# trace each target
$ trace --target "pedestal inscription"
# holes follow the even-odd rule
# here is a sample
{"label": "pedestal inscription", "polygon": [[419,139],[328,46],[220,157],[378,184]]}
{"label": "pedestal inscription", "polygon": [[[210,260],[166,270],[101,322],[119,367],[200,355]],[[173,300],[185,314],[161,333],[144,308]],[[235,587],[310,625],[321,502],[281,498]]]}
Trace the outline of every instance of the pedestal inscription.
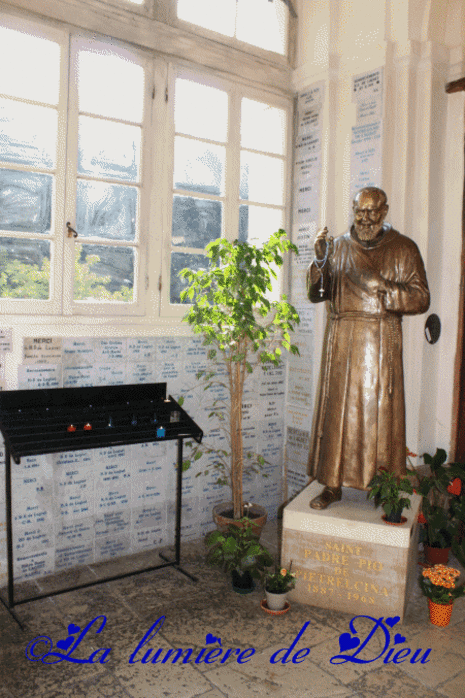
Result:
{"label": "pedestal inscription", "polygon": [[349,490],[348,501],[338,503],[322,513],[309,510],[309,501],[322,487],[317,483],[313,483],[286,508],[284,514],[282,563],[287,566],[292,561],[292,569],[296,573],[297,583],[289,598],[302,603],[357,614],[365,614],[373,617],[398,615],[403,619],[408,589],[414,581],[416,569],[416,552],[418,540],[416,519],[420,497],[414,497],[409,517],[402,530],[387,526],[381,520],[381,510],[375,510],[364,493]]}

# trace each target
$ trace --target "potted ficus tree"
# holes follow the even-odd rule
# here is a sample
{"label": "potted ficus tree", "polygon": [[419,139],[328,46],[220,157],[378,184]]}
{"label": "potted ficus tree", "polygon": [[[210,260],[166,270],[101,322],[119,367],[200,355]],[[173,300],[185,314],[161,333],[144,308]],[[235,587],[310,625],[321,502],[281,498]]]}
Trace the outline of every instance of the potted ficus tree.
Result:
{"label": "potted ficus tree", "polygon": [[205,247],[210,266],[205,270],[183,269],[179,274],[188,284],[181,294],[182,301],[193,303],[183,319],[189,324],[194,332],[203,336],[204,344],[210,347],[208,352],[209,368],[197,374],[207,390],[220,383],[227,394],[227,400],[213,399],[209,416],[216,418],[226,437],[226,448],[216,448],[212,446],[193,446],[189,457],[183,464],[185,469],[205,454],[210,457],[211,467],[216,469],[218,485],[230,485],[232,496],[232,518],[237,521],[249,513],[243,503],[243,475],[245,470],[261,470],[265,459],[258,453],[244,452],[242,425],[244,384],[247,376],[262,366],[279,366],[283,349],[298,355],[298,348],[291,343],[290,334],[299,320],[297,311],[284,296],[279,300],[271,300],[272,280],[277,277],[276,268],[283,265],[283,254],[289,251],[297,252],[297,248],[287,239],[285,230],[279,229],[261,247],[237,240],[232,242],[219,238]]}

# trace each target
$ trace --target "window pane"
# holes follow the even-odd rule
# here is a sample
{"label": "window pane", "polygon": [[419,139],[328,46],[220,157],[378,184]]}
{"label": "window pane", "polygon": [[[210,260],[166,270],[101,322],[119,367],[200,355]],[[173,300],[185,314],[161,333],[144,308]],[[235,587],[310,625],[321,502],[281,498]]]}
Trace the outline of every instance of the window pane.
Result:
{"label": "window pane", "polygon": [[285,151],[285,137],[286,115],[285,110],[273,107],[265,103],[259,102],[244,98],[242,101],[241,124],[241,145],[246,148],[268,152],[283,155]]}
{"label": "window pane", "polygon": [[0,27],[0,89],[0,93],[12,96],[54,104],[58,103],[60,73],[60,48],[57,43],[9,29]]}
{"label": "window pane", "polygon": [[140,127],[117,123],[89,117],[80,117],[79,121],[78,162],[78,174],[85,174],[97,177],[106,177],[126,181],[138,181],[139,175],[141,131]]}
{"label": "window pane", "polygon": [[271,203],[279,205],[283,203],[284,189],[284,162],[280,159],[248,152],[241,152],[241,161],[240,198],[244,200],[249,200],[261,203]]}
{"label": "window pane", "polygon": [[98,237],[116,240],[131,241],[135,239],[136,229],[137,203],[138,191],[135,187],[130,187],[122,185],[114,185],[97,182],[85,181],[77,181],[76,208],[76,229],[81,237]]}
{"label": "window pane", "polygon": [[52,180],[52,175],[22,172],[10,170],[0,170],[0,229],[10,231],[45,233],[50,232],[51,224]]}
{"label": "window pane", "polygon": [[194,0],[178,0],[178,16],[179,18],[207,29],[213,30],[228,36],[234,36],[235,26],[236,4],[236,0]]}
{"label": "window pane", "polygon": [[49,241],[25,240],[13,238],[0,238],[0,297],[4,298],[37,299],[45,300],[49,298],[50,264],[50,245]]}
{"label": "window pane", "polygon": [[182,196],[175,196],[173,202],[172,245],[179,246],[204,249],[207,244],[221,236],[222,208],[221,202]]}
{"label": "window pane", "polygon": [[143,114],[144,80],[144,71],[142,67],[110,52],[104,53],[102,48],[98,52],[83,51],[79,53],[78,69],[79,79],[79,110],[102,116],[112,117],[117,119],[141,123]]}
{"label": "window pane", "polygon": [[219,195],[223,194],[224,188],[225,148],[177,136],[175,142],[174,188],[189,190],[210,194]]}
{"label": "window pane", "polygon": [[284,55],[286,50],[286,42],[288,15],[288,10],[284,3],[279,0],[269,1],[271,0],[238,0],[237,7],[236,37],[252,45]]}
{"label": "window pane", "polygon": [[175,93],[175,128],[177,132],[221,142],[226,142],[228,122],[228,95],[224,91],[188,80],[182,79],[177,79]]}
{"label": "window pane", "polygon": [[7,162],[13,162],[38,167],[46,167],[51,168],[55,166],[56,152],[57,124],[58,116],[55,109],[16,102],[0,98],[0,160]]}
{"label": "window pane", "polygon": [[181,303],[180,294],[183,289],[187,285],[185,281],[181,279],[178,275],[181,270],[185,268],[189,268],[195,271],[208,268],[208,258],[203,255],[189,254],[176,252],[171,254],[171,271],[170,294],[170,303]]}
{"label": "window pane", "polygon": [[85,244],[76,246],[74,292],[75,300],[121,301],[132,302],[133,298],[134,274],[134,249],[130,248],[103,246]]}
{"label": "window pane", "polygon": [[283,211],[279,209],[273,209],[264,207],[241,205],[239,209],[239,233],[238,237],[240,241],[253,243],[257,245],[262,245],[275,232],[283,227]]}

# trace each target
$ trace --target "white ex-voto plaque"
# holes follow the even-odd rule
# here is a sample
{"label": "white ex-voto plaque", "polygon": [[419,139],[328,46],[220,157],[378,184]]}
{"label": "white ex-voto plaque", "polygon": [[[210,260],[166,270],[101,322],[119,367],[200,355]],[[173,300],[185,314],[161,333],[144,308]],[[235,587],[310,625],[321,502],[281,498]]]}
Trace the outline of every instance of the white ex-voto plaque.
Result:
{"label": "white ex-voto plaque", "polygon": [[50,549],[28,552],[18,551],[14,559],[14,578],[15,582],[20,582],[30,580],[50,574],[54,571],[55,563],[55,549]]}
{"label": "white ex-voto plaque", "polygon": [[154,363],[144,363],[137,361],[133,362],[128,362],[126,366],[126,380],[128,384],[139,384],[152,383],[156,382],[155,375],[155,367]]}
{"label": "white ex-voto plaque", "polygon": [[93,366],[77,366],[63,367],[63,388],[84,387],[92,387],[97,385],[96,377],[96,373]]}
{"label": "white ex-voto plaque", "polygon": [[95,339],[94,341],[95,363],[113,361],[124,362],[126,355],[126,345],[127,341],[126,338],[117,338],[113,339]]}
{"label": "white ex-voto plaque", "polygon": [[126,357],[128,362],[149,363],[154,363],[156,359],[156,338],[127,338],[127,353]]}
{"label": "white ex-voto plaque", "polygon": [[62,546],[58,545],[56,549],[55,558],[55,565],[56,569],[65,569],[69,567],[80,566],[93,563],[93,541],[86,540],[88,541],[78,542],[70,545]]}
{"label": "white ex-voto plaque", "polygon": [[23,363],[43,364],[47,363],[52,364],[59,364],[62,359],[62,338],[58,337],[42,337],[30,338],[23,339]]}
{"label": "white ex-voto plaque", "polygon": [[115,361],[108,363],[96,363],[94,367],[94,373],[96,384],[101,386],[110,385],[123,385],[127,383],[126,368],[126,364],[115,360]]}
{"label": "white ex-voto plaque", "polygon": [[61,365],[43,364],[23,364],[18,367],[18,389],[33,389],[56,388],[61,387],[62,378],[61,373]]}
{"label": "white ex-voto plaque", "polygon": [[351,151],[351,197],[360,189],[369,186],[380,186],[382,177],[382,118],[383,96],[383,70],[381,69],[354,76],[352,90],[353,100],[357,105],[357,124],[352,128]]}
{"label": "white ex-voto plaque", "polygon": [[131,542],[129,534],[126,535],[109,537],[95,540],[95,560],[98,561],[128,555],[131,551]]}
{"label": "white ex-voto plaque", "polygon": [[373,123],[352,127],[351,156],[351,194],[353,195],[362,188],[369,186],[379,186],[381,181],[382,151],[382,122],[378,121]]}
{"label": "white ex-voto plaque", "polygon": [[12,334],[12,328],[0,328],[0,353],[13,351]]}
{"label": "white ex-voto plaque", "polygon": [[92,367],[95,361],[94,350],[94,338],[63,338],[62,353],[62,358],[64,367],[72,367],[76,366],[81,367],[87,366]]}
{"label": "white ex-voto plaque", "polygon": [[304,225],[319,219],[320,180],[321,176],[321,149],[322,119],[324,95],[324,82],[320,82],[299,93],[297,100],[297,117],[294,164],[294,180],[295,184],[294,205],[294,223],[298,225]]}

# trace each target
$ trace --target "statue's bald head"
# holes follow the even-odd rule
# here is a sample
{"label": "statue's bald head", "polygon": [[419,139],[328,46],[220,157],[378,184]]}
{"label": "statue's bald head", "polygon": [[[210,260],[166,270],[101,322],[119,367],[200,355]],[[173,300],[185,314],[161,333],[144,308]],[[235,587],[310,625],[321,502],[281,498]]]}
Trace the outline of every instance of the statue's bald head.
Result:
{"label": "statue's bald head", "polygon": [[389,208],[387,204],[387,196],[384,191],[376,187],[367,187],[360,190],[355,196],[353,201],[354,223],[355,231],[359,240],[368,243],[380,235],[383,227],[383,223]]}
{"label": "statue's bald head", "polygon": [[377,207],[387,206],[387,196],[385,192],[381,189],[376,187],[365,187],[357,192],[354,198],[353,203],[354,207],[359,203],[360,199],[372,201]]}

